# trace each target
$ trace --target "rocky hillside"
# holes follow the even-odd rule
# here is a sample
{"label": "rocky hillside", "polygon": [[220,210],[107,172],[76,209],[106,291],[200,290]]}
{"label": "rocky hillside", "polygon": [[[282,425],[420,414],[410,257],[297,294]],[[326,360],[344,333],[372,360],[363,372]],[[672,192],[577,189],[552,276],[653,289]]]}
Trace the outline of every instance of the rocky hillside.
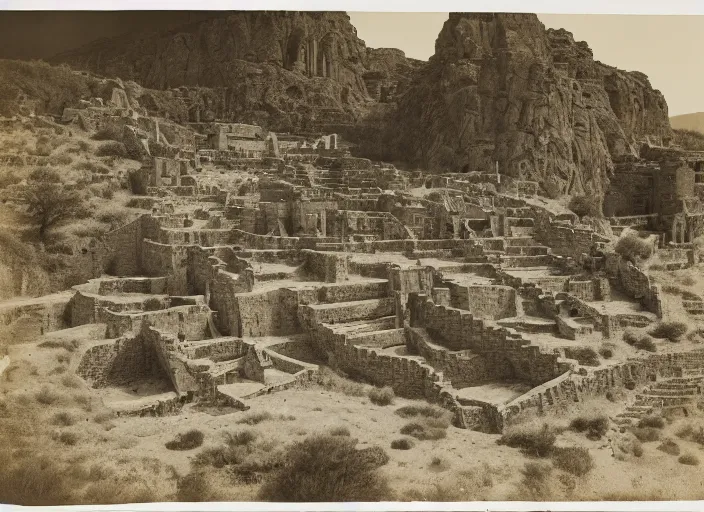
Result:
{"label": "rocky hillside", "polygon": [[158,90],[176,89],[172,94],[186,105],[190,121],[220,119],[256,123],[278,130],[302,130],[321,125],[351,124],[364,113],[369,102],[389,100],[397,91],[396,82],[407,83],[409,74],[422,63],[405,58],[402,52],[368,49],[358,37],[346,14],[341,12],[271,12],[224,12],[203,21],[166,32],[135,34],[116,39],[103,40],[55,57],[52,62],[63,63],[104,76],[133,81],[146,88]]}
{"label": "rocky hillside", "polygon": [[702,133],[704,134],[704,112],[698,112],[696,113],[684,114],[670,117],[670,122],[673,129],[691,130]]}
{"label": "rocky hillside", "polygon": [[635,152],[638,141],[648,138],[655,143],[671,135],[666,103],[661,93],[652,88],[646,76],[637,72],[624,72],[595,61],[586,42],[576,42],[566,30],[546,30],[535,14],[452,13],[438,36],[434,55],[401,99],[398,110],[390,124],[395,129],[387,142],[396,152],[420,166],[460,171],[488,171],[498,162],[500,173],[540,182],[549,195],[590,193],[600,195],[606,186],[615,159]]}

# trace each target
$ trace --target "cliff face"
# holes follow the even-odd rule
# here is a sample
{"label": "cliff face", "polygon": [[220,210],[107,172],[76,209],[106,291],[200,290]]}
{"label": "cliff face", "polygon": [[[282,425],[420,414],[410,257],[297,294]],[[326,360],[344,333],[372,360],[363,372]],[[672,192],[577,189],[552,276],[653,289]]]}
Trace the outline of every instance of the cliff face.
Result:
{"label": "cliff face", "polygon": [[397,156],[404,155],[418,165],[462,171],[490,171],[498,161],[499,172],[519,178],[538,181],[549,195],[590,193],[601,195],[614,168],[613,160],[627,154],[635,154],[637,142],[647,138],[659,142],[671,136],[666,103],[661,93],[652,89],[645,75],[635,72],[623,72],[594,61],[587,43],[575,42],[569,31],[546,30],[535,14],[452,13],[437,38],[435,54],[399,101],[391,143]]}
{"label": "cliff face", "polygon": [[371,98],[363,76],[370,71],[380,71],[385,80],[395,81],[400,61],[406,60],[402,53],[394,59],[380,58],[359,39],[346,14],[339,12],[222,12],[209,19],[168,32],[141,34],[99,42],[55,57],[53,62],[64,62],[78,69],[88,70],[103,76],[132,80],[147,88],[159,90],[179,89],[172,94],[187,106],[191,120],[223,119],[259,123],[275,129],[304,129],[320,123],[349,124],[365,111],[365,105],[380,97]]}

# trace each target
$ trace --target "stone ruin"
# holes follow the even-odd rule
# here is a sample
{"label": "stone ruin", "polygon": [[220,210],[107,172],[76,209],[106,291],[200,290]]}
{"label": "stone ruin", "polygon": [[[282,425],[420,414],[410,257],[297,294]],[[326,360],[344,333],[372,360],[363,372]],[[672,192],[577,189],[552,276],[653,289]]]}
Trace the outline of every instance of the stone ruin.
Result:
{"label": "stone ruin", "polygon": [[[606,247],[627,227],[656,234],[658,255],[672,268],[690,267],[697,258],[691,241],[702,233],[700,177],[704,155],[644,145],[639,158],[617,164],[623,168],[607,192],[604,207],[610,227],[596,229],[568,211],[553,211],[538,195],[538,183],[508,177],[488,168],[486,172],[430,174],[400,170],[391,165],[350,156],[338,136],[326,134],[273,138],[278,143],[300,141],[275,155],[271,135],[252,125],[190,124],[166,141],[159,130],[169,122],[140,113],[122,90],[106,106],[95,100],[65,112],[61,122],[94,131],[119,124],[143,141],[142,194],[133,199],[150,212],[104,236],[83,253],[85,282],[52,297],[0,304],[0,321],[32,335],[93,324],[104,326],[103,336],[84,349],[76,372],[95,388],[128,385],[145,379],[158,382],[157,393],[113,406],[121,414],[173,414],[187,401],[244,409],[252,397],[310,384],[323,364],[378,386],[391,386],[399,396],[428,400],[453,411],[455,426],[494,433],[527,412],[545,411],[634,382],[644,383],[660,376],[681,378],[704,365],[704,351],[693,351],[636,358],[592,369],[574,358],[578,349],[620,336],[626,328],[648,326],[663,317],[662,293],[645,272]],[[226,179],[245,171],[251,177],[243,192]],[[222,134],[235,134],[220,147],[198,145],[200,134],[220,145]],[[694,316],[704,311],[702,300],[690,300],[689,310]],[[240,152],[245,142],[260,149],[244,156]],[[294,154],[307,155],[305,159],[285,158]]]}

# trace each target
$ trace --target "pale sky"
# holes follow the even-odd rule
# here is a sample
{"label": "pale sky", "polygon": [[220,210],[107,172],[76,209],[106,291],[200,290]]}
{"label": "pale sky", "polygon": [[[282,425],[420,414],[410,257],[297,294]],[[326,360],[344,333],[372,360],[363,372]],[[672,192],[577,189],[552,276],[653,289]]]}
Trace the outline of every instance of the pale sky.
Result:
{"label": "pale sky", "polygon": [[[704,48],[704,16],[646,15],[594,15],[570,14],[550,15],[540,14],[539,18],[548,28],[565,28],[574,34],[575,39],[587,41],[594,54],[595,59],[620,69],[640,71],[648,75],[652,85],[664,94],[669,107],[669,115],[674,115],[704,111],[704,68],[701,64],[701,53]],[[370,47],[390,47],[402,49],[408,57],[426,60],[433,54],[436,37],[448,17],[448,13],[408,13],[348,12],[352,23],[357,29],[358,35]]]}

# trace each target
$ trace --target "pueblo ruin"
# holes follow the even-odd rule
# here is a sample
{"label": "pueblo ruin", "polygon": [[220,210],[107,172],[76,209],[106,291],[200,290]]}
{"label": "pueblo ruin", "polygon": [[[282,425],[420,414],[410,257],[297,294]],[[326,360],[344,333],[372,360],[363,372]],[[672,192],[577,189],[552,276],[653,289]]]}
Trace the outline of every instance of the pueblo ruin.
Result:
{"label": "pueblo ruin", "polygon": [[[594,60],[588,46],[563,30],[546,30],[535,15],[452,13],[439,35],[430,62],[410,60],[397,50],[367,48],[343,13],[252,13],[225,14],[175,31],[94,43],[44,63],[0,62],[8,93],[0,99],[3,171],[19,178],[1,183],[2,212],[23,212],[27,217],[6,216],[5,230],[37,228],[23,198],[36,167],[83,173],[65,188],[114,191],[91,198],[93,206],[122,200],[123,217],[96,233],[59,238],[60,223],[49,227],[26,253],[6,246],[0,265],[0,335],[5,403],[24,389],[17,383],[29,378],[36,389],[68,375],[117,422],[139,425],[212,415],[231,427],[248,414],[324,388],[321,376],[334,375],[389,394],[399,403],[425,404],[447,414],[453,437],[473,440],[460,448],[471,459],[475,442],[499,450],[494,441],[529,420],[570,415],[591,403],[606,403],[611,449],[589,445],[617,457],[612,444],[650,417],[686,419],[699,415],[704,365],[700,326],[704,310],[699,243],[704,232],[704,152],[683,148],[669,124],[665,99],[640,72],[624,72]],[[307,430],[315,431],[314,411],[288,409],[292,415],[307,415]],[[265,470],[255,470],[251,486],[266,480]],[[68,226],[88,221],[90,214],[63,221]],[[27,135],[30,148],[7,142]],[[365,430],[363,415],[354,424]]]}

